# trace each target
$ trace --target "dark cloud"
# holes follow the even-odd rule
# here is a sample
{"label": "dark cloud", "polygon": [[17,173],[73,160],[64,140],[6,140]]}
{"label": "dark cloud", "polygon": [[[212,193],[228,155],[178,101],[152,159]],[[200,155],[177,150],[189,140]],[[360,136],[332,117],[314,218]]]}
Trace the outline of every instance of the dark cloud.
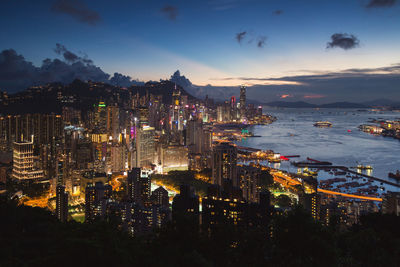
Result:
{"label": "dark cloud", "polygon": [[274,15],[278,15],[278,16],[283,14],[284,11],[279,9],[277,11],[276,9],[273,13]]}
{"label": "dark cloud", "polygon": [[177,17],[179,12],[178,13],[178,8],[174,6],[168,5],[164,7],[160,10],[169,20],[175,21]]}
{"label": "dark cloud", "polygon": [[113,77],[110,78],[109,83],[116,86],[127,87],[128,87],[132,85],[143,85],[144,83],[137,80],[131,80],[133,79],[129,76],[121,74],[116,72],[117,73],[114,73]]}
{"label": "dark cloud", "polygon": [[94,65],[92,60],[86,57],[80,57],[70,51],[61,44],[57,44],[55,50],[56,53],[63,56],[63,60],[57,59],[45,59],[40,67],[36,67],[30,62],[26,61],[22,55],[18,55],[14,49],[5,50],[0,53],[0,88],[9,92],[17,91],[25,89],[31,86],[44,84],[54,82],[60,82],[66,84],[71,82],[75,79],[79,79],[85,81],[89,80],[109,83],[114,85],[126,87],[135,84],[141,84],[130,77],[117,73],[110,79],[110,75],[106,73],[100,68]]}
{"label": "dark cloud", "polygon": [[355,48],[359,46],[359,41],[357,37],[353,35],[344,33],[336,33],[331,36],[331,41],[327,43],[327,48],[337,48],[335,47],[341,48],[347,50]]}
{"label": "dark cloud", "polygon": [[79,0],[57,0],[51,8],[52,11],[57,13],[69,15],[80,22],[85,23],[92,25],[96,25],[97,23],[101,21],[101,17],[97,12],[90,9],[87,6],[83,1]]}
{"label": "dark cloud", "polygon": [[58,43],[57,42],[56,47],[54,50],[58,55],[62,55],[67,62],[69,63],[73,63],[79,61],[81,58],[75,54],[65,48],[66,47],[62,45]]}
{"label": "dark cloud", "polygon": [[263,48],[265,46],[267,38],[266,36],[259,36],[257,40],[257,47],[259,48]]}
{"label": "dark cloud", "polygon": [[247,33],[248,32],[245,31],[237,33],[235,39],[236,37],[237,42],[240,44],[245,37]]}
{"label": "dark cloud", "polygon": [[191,81],[188,79],[183,75],[181,75],[179,70],[178,70],[171,76],[170,81],[175,83],[185,89],[190,88],[192,85]]}
{"label": "dark cloud", "polygon": [[396,4],[396,0],[370,0],[370,2],[365,6],[368,8],[374,8],[387,7],[391,7],[395,5]]}

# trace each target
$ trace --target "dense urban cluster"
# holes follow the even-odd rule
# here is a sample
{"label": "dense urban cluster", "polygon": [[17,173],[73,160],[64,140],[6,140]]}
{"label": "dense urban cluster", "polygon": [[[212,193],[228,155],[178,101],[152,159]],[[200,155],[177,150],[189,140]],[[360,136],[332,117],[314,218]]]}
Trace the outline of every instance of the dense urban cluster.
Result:
{"label": "dense urban cluster", "polygon": [[[61,222],[76,221],[94,224],[105,222],[133,237],[139,237],[155,235],[155,229],[165,229],[173,225],[185,233],[205,235],[212,239],[225,227],[234,233],[242,231],[250,235],[252,231],[257,232],[262,240],[269,240],[282,233],[278,230],[282,225],[274,225],[277,221],[299,216],[308,216],[316,228],[324,226],[344,230],[362,222],[363,215],[380,211],[400,215],[400,196],[396,193],[387,194],[383,200],[383,204],[377,205],[382,199],[359,196],[357,200],[343,194],[335,195],[325,183],[321,189],[312,171],[293,174],[260,163],[265,159],[272,162],[288,159],[270,151],[262,151],[238,146],[233,142],[239,139],[255,137],[248,129],[251,125],[272,123],[276,118],[262,113],[262,108],[246,103],[246,88],[241,86],[239,102],[233,95],[229,102],[217,103],[207,97],[203,100],[194,98],[183,89],[170,81],[153,82],[128,88],[114,87],[101,83],[75,81],[71,85],[52,84],[30,88],[24,92],[11,95],[1,93],[0,144],[2,150],[0,172],[1,194],[21,205],[46,208],[52,212]],[[233,235],[229,240],[229,249],[243,249],[243,241],[250,237]]]}

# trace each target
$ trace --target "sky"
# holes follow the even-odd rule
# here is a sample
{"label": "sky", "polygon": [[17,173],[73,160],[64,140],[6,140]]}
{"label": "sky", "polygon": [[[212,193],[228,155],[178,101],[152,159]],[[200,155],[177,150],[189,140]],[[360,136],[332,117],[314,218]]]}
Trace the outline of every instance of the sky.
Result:
{"label": "sky", "polygon": [[[200,1],[190,0],[161,1],[153,0],[90,1],[86,0],[0,0],[0,51],[13,49],[13,59],[20,55],[36,69],[29,68],[31,82],[38,83],[31,76],[41,72],[40,81],[48,81],[43,76],[42,61],[47,58],[60,60],[67,64],[81,63],[80,69],[89,64],[93,70],[112,75],[116,72],[142,81],[167,79],[178,69],[203,93],[210,92],[210,88],[235,88],[242,84],[257,88],[253,97],[261,96],[269,99],[318,100],[324,101],[343,100],[347,91],[356,88],[353,99],[363,94],[364,84],[371,86],[370,78],[377,80],[375,87],[367,89],[368,94],[356,100],[370,100],[374,98],[386,98],[400,100],[399,83],[400,67],[400,4],[395,0],[207,0]],[[0,58],[0,89],[15,91],[26,84],[19,81],[17,87],[10,77],[18,77],[8,67],[14,59],[4,60],[4,53]],[[385,95],[381,96],[376,87],[384,85]],[[70,52],[79,59],[65,57],[65,52]],[[348,79],[357,86],[347,87]],[[52,81],[61,77],[58,73],[52,76]],[[57,51],[57,44],[65,49]],[[102,73],[95,76],[105,78]]]}

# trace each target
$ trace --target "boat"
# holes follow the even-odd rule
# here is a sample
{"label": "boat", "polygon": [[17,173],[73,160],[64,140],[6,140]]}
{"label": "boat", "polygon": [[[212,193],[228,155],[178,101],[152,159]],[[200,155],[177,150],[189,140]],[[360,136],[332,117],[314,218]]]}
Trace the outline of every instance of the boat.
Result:
{"label": "boat", "polygon": [[374,168],[372,166],[368,165],[357,165],[357,167],[356,168],[360,170],[371,170]]}
{"label": "boat", "polygon": [[388,176],[389,178],[396,179],[398,181],[400,181],[400,172],[398,169],[396,173],[389,173]]}
{"label": "boat", "polygon": [[319,121],[315,123],[314,124],[315,127],[327,128],[332,126],[332,123],[328,121]]}

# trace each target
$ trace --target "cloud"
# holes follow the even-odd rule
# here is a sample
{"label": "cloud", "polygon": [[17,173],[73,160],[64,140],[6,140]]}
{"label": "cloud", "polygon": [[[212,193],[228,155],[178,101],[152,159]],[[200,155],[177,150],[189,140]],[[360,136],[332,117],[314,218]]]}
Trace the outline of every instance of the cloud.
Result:
{"label": "cloud", "polygon": [[65,48],[66,47],[62,45],[58,43],[57,42],[56,47],[54,50],[58,55],[62,55],[67,62],[72,63],[80,60],[80,57],[79,57],[75,54],[70,51],[69,51]]}
{"label": "cloud", "polygon": [[380,8],[391,7],[395,5],[396,4],[396,0],[370,0],[370,2],[365,6],[368,8]]}
{"label": "cloud", "polygon": [[57,0],[50,9],[56,13],[65,14],[70,16],[82,23],[86,23],[90,25],[95,25],[101,21],[101,17],[96,11],[89,9],[83,1],[79,0]]}
{"label": "cloud", "polygon": [[89,80],[109,83],[114,85],[127,87],[136,84],[140,84],[140,82],[131,79],[131,77],[117,73],[110,79],[110,75],[106,73],[100,68],[94,65],[92,60],[87,58],[87,56],[81,57],[70,51],[66,47],[61,44],[57,44],[54,50],[57,54],[62,55],[64,59],[45,59],[40,67],[35,66],[30,62],[26,61],[24,57],[12,49],[4,50],[0,53],[0,88],[9,92],[17,91],[25,89],[31,86],[55,82],[60,82],[66,84],[78,79],[85,81]]}
{"label": "cloud", "polygon": [[179,12],[178,13],[178,8],[174,6],[168,5],[160,9],[160,11],[170,20],[173,21],[175,21],[177,17]]}
{"label": "cloud", "polygon": [[281,99],[290,98],[294,96],[290,94],[284,94],[282,95],[278,95],[280,99],[281,97]]}
{"label": "cloud", "polygon": [[331,36],[331,41],[327,43],[327,48],[335,48],[337,47],[347,50],[355,48],[359,46],[359,41],[357,37],[353,35],[345,33],[336,33]]}
{"label": "cloud", "polygon": [[257,47],[259,48],[263,48],[265,46],[267,38],[266,36],[259,36],[257,42]]}
{"label": "cloud", "polygon": [[253,99],[262,102],[269,102],[278,100],[282,100],[281,96],[291,100],[305,100],[316,103],[343,102],[341,101],[356,102],[371,101],[380,98],[385,98],[400,102],[399,86],[400,82],[400,63],[388,66],[373,68],[347,69],[335,72],[308,71],[312,74],[280,77],[273,78],[265,77],[230,77],[219,79],[222,81],[226,80],[230,86],[212,86],[202,87],[202,95],[196,95],[200,98],[207,94],[211,97],[223,100],[233,95],[238,95],[240,84],[254,83],[247,90],[249,99]]}
{"label": "cloud", "polygon": [[283,14],[285,12],[283,10],[277,9],[279,10],[275,10],[273,13],[273,14],[278,16]]}
{"label": "cloud", "polygon": [[245,37],[247,33],[247,31],[242,31],[244,32],[240,32],[236,34],[236,39],[239,44],[240,44]]}
{"label": "cloud", "polygon": [[181,75],[179,70],[178,70],[171,76],[170,81],[175,83],[185,89],[186,89],[192,86],[192,84],[190,80],[188,79],[183,75]]}

